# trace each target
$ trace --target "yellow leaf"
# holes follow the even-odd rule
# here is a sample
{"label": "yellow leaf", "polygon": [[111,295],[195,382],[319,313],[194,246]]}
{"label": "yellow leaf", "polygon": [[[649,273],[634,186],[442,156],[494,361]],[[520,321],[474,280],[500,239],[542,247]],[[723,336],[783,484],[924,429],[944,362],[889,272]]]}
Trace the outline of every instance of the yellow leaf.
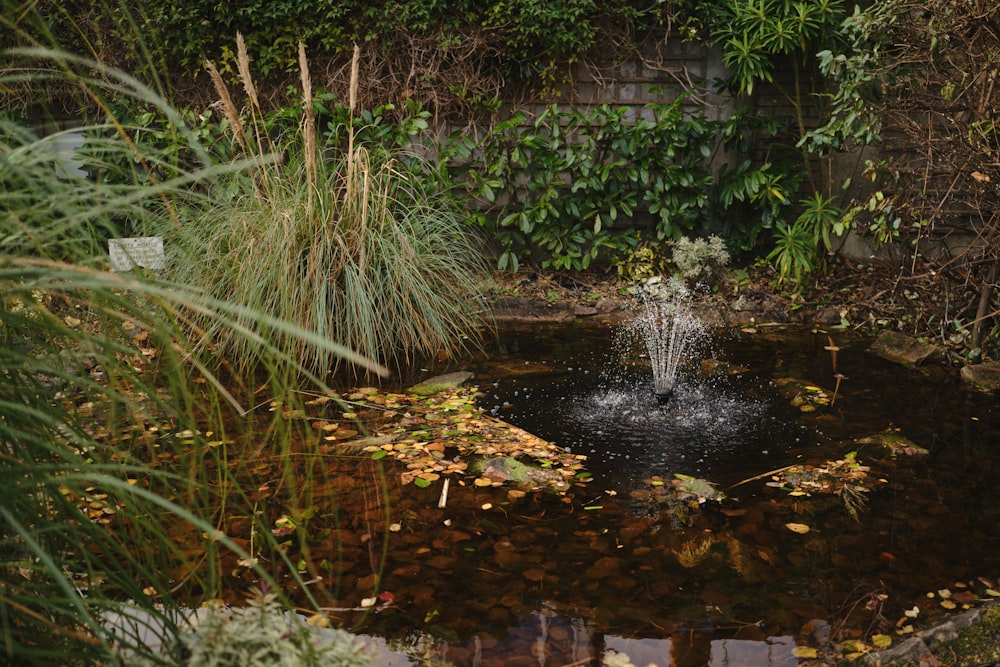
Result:
{"label": "yellow leaf", "polygon": [[799,659],[813,659],[818,658],[818,653],[817,649],[811,647],[797,646],[793,649],[793,656]]}
{"label": "yellow leaf", "polygon": [[940,605],[944,608],[950,610],[955,609],[957,606],[955,602],[949,599],[941,600]]}
{"label": "yellow leaf", "polygon": [[316,627],[320,627],[324,628],[329,627],[329,621],[327,617],[323,614],[318,613],[309,617],[306,622],[310,625]]}
{"label": "yellow leaf", "polygon": [[1000,592],[997,591],[991,588],[985,591],[986,595],[994,597],[1000,597]]}
{"label": "yellow leaf", "polygon": [[842,642],[840,646],[845,653],[862,653],[866,648],[864,643],[855,639],[849,639]]}
{"label": "yellow leaf", "polygon": [[800,534],[805,534],[810,531],[810,527],[804,524],[798,523],[786,523],[785,526],[791,531]]}
{"label": "yellow leaf", "polygon": [[871,639],[873,645],[878,648],[884,649],[890,647],[892,644],[892,639],[890,636],[883,634],[875,634]]}

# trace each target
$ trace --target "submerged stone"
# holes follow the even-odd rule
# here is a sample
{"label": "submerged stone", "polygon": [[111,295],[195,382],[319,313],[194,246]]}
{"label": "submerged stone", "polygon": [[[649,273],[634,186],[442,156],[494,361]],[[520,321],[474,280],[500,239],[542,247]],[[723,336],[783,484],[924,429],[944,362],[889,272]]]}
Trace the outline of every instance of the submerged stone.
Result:
{"label": "submerged stone", "polygon": [[466,371],[460,371],[432,377],[406,389],[407,393],[415,394],[421,396],[428,396],[442,392],[452,390],[462,385],[475,376],[474,373]]}
{"label": "submerged stone", "polygon": [[895,430],[891,429],[884,432],[864,437],[857,440],[857,444],[862,445],[873,445],[881,448],[889,455],[893,457],[902,455],[907,456],[922,456],[930,453],[927,449],[918,445]]}

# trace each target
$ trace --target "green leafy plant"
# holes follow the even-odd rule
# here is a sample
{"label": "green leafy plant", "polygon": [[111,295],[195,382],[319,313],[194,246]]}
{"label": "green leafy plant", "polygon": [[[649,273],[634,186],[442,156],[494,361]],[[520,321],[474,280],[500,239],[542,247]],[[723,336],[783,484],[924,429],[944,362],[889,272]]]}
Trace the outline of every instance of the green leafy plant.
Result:
{"label": "green leafy plant", "polygon": [[[484,205],[477,219],[484,225],[496,225],[494,233],[503,248],[498,267],[514,269],[531,254],[539,254],[543,267],[555,269],[585,269],[602,253],[618,261],[645,236],[659,240],[677,238],[702,222],[712,178],[703,163],[711,150],[712,124],[698,114],[686,116],[683,98],[672,103],[650,105],[631,123],[628,108],[599,107],[588,113],[551,107],[532,122],[520,111],[496,127],[483,143],[481,169],[465,167],[473,192]],[[648,220],[648,231],[640,231],[640,220]]]}
{"label": "green leafy plant", "polygon": [[842,211],[834,202],[833,197],[825,197],[818,192],[814,192],[812,197],[799,202],[803,209],[796,222],[806,228],[812,231],[813,241],[819,250],[829,251],[833,249],[831,235],[836,229],[842,218]]}
{"label": "green leafy plant", "polygon": [[800,287],[802,278],[819,267],[821,259],[821,251],[831,249],[831,231],[839,220],[841,213],[840,209],[834,205],[831,198],[826,198],[815,192],[812,198],[799,202],[805,209],[792,224],[779,223],[775,231],[775,242],[773,250],[768,254],[768,259],[774,261],[781,280],[791,279],[796,288]]}
{"label": "green leafy plant", "polygon": [[[841,0],[820,0],[813,2],[793,2],[789,0],[727,0],[719,6],[708,8],[709,3],[697,3],[696,8],[705,8],[710,39],[721,48],[723,61],[731,74],[727,82],[734,93],[751,95],[764,82],[776,89],[791,108],[790,124],[794,124],[792,136],[786,139],[789,152],[798,149],[800,156],[800,168],[807,177],[812,190],[820,190],[820,182],[810,163],[805,140],[809,133],[808,116],[816,111],[810,108],[820,101],[819,117],[824,118],[828,115],[829,95],[826,90],[815,88],[816,79],[807,75],[815,66],[813,59],[815,54],[824,49],[836,48],[844,39],[842,21],[844,12]],[[790,77],[778,76],[779,65],[791,67]]]}
{"label": "green leafy plant", "polygon": [[[731,248],[753,251],[760,233],[784,219],[793,193],[803,177],[791,161],[755,163],[750,157],[758,142],[778,131],[774,123],[743,110],[724,121],[711,121],[687,107],[684,96],[673,102],[647,105],[634,120],[626,108],[600,107],[589,112],[551,107],[531,123],[523,111],[498,124],[482,143],[480,158],[464,136],[454,137],[443,153],[451,165],[451,178],[464,183],[479,205],[475,219],[495,236],[502,250],[498,264],[501,269],[515,269],[526,259],[537,259],[544,268],[584,269],[600,256],[618,268],[619,274],[642,273],[644,269],[627,267],[649,251],[660,252],[665,241],[679,239],[693,232],[721,230]],[[713,174],[713,150],[728,153]]]}

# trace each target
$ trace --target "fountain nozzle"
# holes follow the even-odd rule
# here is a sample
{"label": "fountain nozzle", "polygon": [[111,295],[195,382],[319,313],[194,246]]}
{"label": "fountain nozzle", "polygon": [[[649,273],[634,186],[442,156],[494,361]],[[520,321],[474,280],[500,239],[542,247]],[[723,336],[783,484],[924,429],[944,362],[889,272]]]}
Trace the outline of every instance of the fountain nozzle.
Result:
{"label": "fountain nozzle", "polygon": [[663,405],[668,404],[673,394],[673,389],[669,389],[665,391],[658,391],[654,393],[656,400],[658,404]]}

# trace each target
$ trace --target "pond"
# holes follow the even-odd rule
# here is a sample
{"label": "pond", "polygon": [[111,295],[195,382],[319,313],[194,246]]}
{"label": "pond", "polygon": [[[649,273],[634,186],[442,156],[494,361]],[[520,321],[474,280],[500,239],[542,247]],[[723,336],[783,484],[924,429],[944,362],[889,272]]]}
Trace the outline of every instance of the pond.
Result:
{"label": "pond", "polygon": [[[866,342],[835,332],[774,328],[718,333],[665,406],[656,402],[642,354],[621,344],[616,328],[575,325],[506,327],[475,371],[485,410],[585,457],[589,474],[564,497],[543,493],[518,494],[453,482],[447,506],[439,509],[441,487],[401,486],[381,462],[363,461],[354,476],[388,474],[384,494],[358,493],[339,500],[342,519],[327,557],[338,562],[339,586],[331,595],[346,608],[338,617],[387,649],[379,664],[407,665],[432,657],[460,665],[592,665],[622,652],[636,665],[796,665],[796,651],[885,635],[901,642],[911,628],[975,604],[997,590],[1000,573],[1000,427],[995,398],[963,388],[953,368],[908,369],[869,354]],[[376,582],[389,596],[364,613],[349,610]],[[665,493],[679,474],[697,485],[680,497]]]}

